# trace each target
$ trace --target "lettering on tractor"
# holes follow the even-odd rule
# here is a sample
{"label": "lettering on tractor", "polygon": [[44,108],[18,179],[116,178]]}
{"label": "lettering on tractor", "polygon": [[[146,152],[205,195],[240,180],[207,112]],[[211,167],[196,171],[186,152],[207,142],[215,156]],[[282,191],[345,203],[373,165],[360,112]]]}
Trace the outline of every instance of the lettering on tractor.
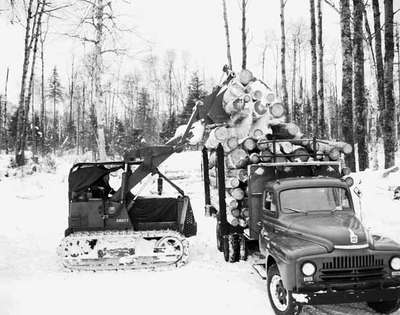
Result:
{"label": "lettering on tractor", "polygon": [[[228,70],[227,80],[205,99],[202,118],[206,123],[206,139],[203,151],[203,172],[205,196],[205,213],[216,217],[216,237],[217,249],[222,252],[227,263],[247,259],[249,251],[258,252],[258,262],[253,266],[266,281],[267,295],[276,314],[299,314],[303,305],[366,302],[376,312],[390,314],[400,308],[400,245],[385,237],[371,234],[365,227],[355,211],[352,193],[353,179],[349,176],[350,170],[344,166],[343,155],[351,153],[352,147],[344,142],[304,137],[297,125],[285,122],[285,109],[266,85],[252,75],[250,71],[243,69],[238,77]],[[358,188],[353,188],[357,197],[362,194]]]}

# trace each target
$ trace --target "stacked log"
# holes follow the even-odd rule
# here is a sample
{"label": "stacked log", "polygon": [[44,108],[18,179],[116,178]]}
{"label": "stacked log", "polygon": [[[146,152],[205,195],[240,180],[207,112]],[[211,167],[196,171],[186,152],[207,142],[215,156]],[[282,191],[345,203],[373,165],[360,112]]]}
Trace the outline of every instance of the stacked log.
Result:
{"label": "stacked log", "polygon": [[225,153],[225,176],[227,220],[234,227],[248,228],[249,210],[247,204],[247,197],[248,165],[262,163],[274,162],[281,163],[306,162],[312,160],[339,160],[342,154],[351,154],[352,147],[344,142],[324,141],[319,140],[315,142],[309,139],[305,139],[299,127],[293,123],[286,123],[286,116],[285,107],[265,85],[255,79],[250,71],[244,70],[229,83],[223,96],[223,107],[226,113],[230,115],[230,121],[211,129],[205,145],[209,150],[210,183],[217,188],[217,178],[215,170],[216,162],[216,148],[221,143]]}

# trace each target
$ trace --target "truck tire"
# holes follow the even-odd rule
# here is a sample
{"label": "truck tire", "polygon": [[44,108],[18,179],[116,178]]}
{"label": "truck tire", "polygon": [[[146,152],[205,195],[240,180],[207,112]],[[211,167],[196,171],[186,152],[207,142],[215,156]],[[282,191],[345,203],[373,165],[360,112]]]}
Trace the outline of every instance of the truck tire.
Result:
{"label": "truck tire", "polygon": [[368,302],[367,305],[375,311],[382,314],[389,314],[393,313],[399,309],[400,307],[400,299],[396,299],[398,300],[387,301],[377,302]]}
{"label": "truck tire", "polygon": [[246,238],[242,235],[240,235],[239,238],[239,259],[245,261],[247,260],[248,256],[248,246]]}
{"label": "truck tire", "polygon": [[267,279],[268,295],[270,303],[276,315],[296,315],[301,312],[302,306],[296,303],[293,298],[290,291],[286,290],[284,286],[278,269],[276,265],[273,265],[268,268],[267,273]]}
{"label": "truck tire", "polygon": [[218,251],[222,252],[224,251],[223,246],[223,242],[221,233],[220,224],[217,220],[216,227],[216,235],[217,247]]}
{"label": "truck tire", "polygon": [[237,235],[231,234],[223,236],[223,250],[225,261],[228,262],[233,263],[238,261],[239,259],[239,252],[238,239]]}

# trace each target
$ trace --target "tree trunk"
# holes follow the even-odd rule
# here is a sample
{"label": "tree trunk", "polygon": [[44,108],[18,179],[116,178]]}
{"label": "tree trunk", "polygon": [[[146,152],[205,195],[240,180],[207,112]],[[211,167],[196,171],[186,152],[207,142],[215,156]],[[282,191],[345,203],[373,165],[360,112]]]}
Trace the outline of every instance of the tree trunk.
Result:
{"label": "tree trunk", "polygon": [[226,0],[222,0],[223,8],[223,14],[225,33],[226,40],[227,54],[227,58],[229,67],[232,71],[232,65],[231,50],[230,39],[229,30],[228,17],[227,13]]}
{"label": "tree trunk", "polygon": [[[342,56],[342,128],[342,132],[345,142],[349,143],[354,148],[353,117],[352,91],[353,81],[352,49],[351,30],[351,14],[349,0],[341,0],[340,3],[341,34]],[[355,164],[354,149],[353,152],[345,157],[347,166],[351,168],[352,171],[355,171]]]}
{"label": "tree trunk", "polygon": [[318,20],[318,64],[319,72],[318,77],[319,81],[318,94],[319,107],[318,105],[319,121],[319,136],[323,138],[327,136],[325,119],[324,96],[324,63],[323,34],[322,27],[323,29],[322,18],[321,0],[318,0],[317,4]]}
{"label": "tree trunk", "polygon": [[354,32],[353,45],[354,51],[353,55],[354,75],[354,103],[356,120],[355,123],[355,138],[358,145],[358,162],[360,171],[363,171],[369,167],[369,158],[367,140],[367,135],[368,131],[367,127],[368,109],[366,102],[365,95],[364,68],[363,24],[363,4],[362,0],[353,0],[353,4],[354,12],[353,10]]}
{"label": "tree trunk", "polygon": [[101,161],[105,161],[107,157],[105,147],[106,147],[105,140],[105,114],[103,88],[102,84],[103,68],[102,52],[103,36],[103,31],[104,5],[103,0],[97,0],[95,9],[96,29],[96,35],[95,54],[94,75],[95,93],[94,98],[97,111],[97,142],[99,154],[99,158]]}
{"label": "tree trunk", "polygon": [[316,41],[316,33],[315,10],[315,5],[314,0],[310,0],[310,15],[311,37],[310,41],[311,47],[311,52],[312,74],[311,78],[312,96],[312,115],[313,131],[313,135],[317,137],[319,136],[318,119],[318,105],[317,82],[317,64]]}
{"label": "tree trunk", "polygon": [[15,160],[18,166],[25,164],[24,148],[25,146],[24,130],[25,104],[26,84],[26,80],[28,72],[29,63],[31,48],[30,42],[31,34],[32,7],[33,1],[34,0],[30,0],[28,4],[27,10],[27,14],[25,30],[24,51],[24,58],[22,72],[21,87],[20,91],[18,108],[17,117],[17,135],[15,145]]}
{"label": "tree trunk", "polygon": [[3,111],[4,117],[3,121],[4,125],[4,135],[5,153],[7,154],[9,153],[8,148],[9,143],[8,142],[8,136],[7,129],[8,131],[7,122],[7,112],[8,94],[8,86],[9,72],[9,68],[7,67],[6,79],[5,84],[5,88],[4,99],[5,97],[4,104],[4,109]]}
{"label": "tree trunk", "polygon": [[297,49],[296,51],[297,45],[296,40],[296,36],[294,36],[293,41],[293,51],[292,80],[292,89],[291,87],[292,93],[292,106],[291,113],[292,115],[291,120],[294,120],[296,124],[300,121],[294,118],[298,116],[298,112],[296,106],[296,65],[297,59],[296,61],[297,53]]}
{"label": "tree trunk", "polygon": [[395,147],[396,139],[394,122],[395,106],[393,91],[393,72],[394,50],[394,36],[393,31],[394,27],[393,22],[393,0],[384,0],[385,22],[385,26],[384,30],[385,34],[385,54],[384,59],[385,63],[384,76],[385,103],[384,118],[384,142],[385,164],[385,169],[394,166],[395,162]]}
{"label": "tree trunk", "polygon": [[398,105],[396,108],[396,149],[398,149],[399,129],[399,122],[400,102],[400,41],[399,26],[397,26],[396,29],[396,34],[397,42],[396,40],[397,50],[397,63],[398,77],[397,75],[398,81]]}
{"label": "tree trunk", "polygon": [[383,126],[384,122],[383,119],[383,115],[385,107],[385,101],[384,78],[384,73],[383,56],[382,49],[381,26],[380,17],[379,0],[372,0],[372,5],[374,16],[375,45],[376,65],[377,70],[376,72],[377,90],[379,106],[379,125],[380,129],[378,132],[378,136],[383,133]]}
{"label": "tree trunk", "polygon": [[247,0],[242,0],[242,30],[241,28],[242,36],[242,69],[246,69],[247,63],[247,39],[246,20],[246,12]]}
{"label": "tree trunk", "polygon": [[280,5],[280,13],[281,35],[281,73],[282,79],[281,77],[282,83],[282,100],[286,110],[287,114],[288,120],[290,120],[290,117],[288,101],[287,82],[286,75],[286,47],[285,26],[284,10],[285,6],[285,0],[281,0]]}
{"label": "tree trunk", "polygon": [[42,32],[42,28],[41,31],[40,38],[41,48],[41,52],[40,56],[41,60],[41,97],[40,118],[40,131],[42,132],[41,141],[41,154],[44,155],[45,151],[45,139],[46,135],[45,128],[45,97],[44,76],[44,63],[45,65],[44,58],[44,38]]}
{"label": "tree trunk", "polygon": [[86,145],[85,138],[86,134],[85,125],[85,113],[86,95],[86,87],[84,83],[82,90],[82,115],[81,124],[82,122],[81,129],[81,150],[82,154],[84,153],[85,145]]}

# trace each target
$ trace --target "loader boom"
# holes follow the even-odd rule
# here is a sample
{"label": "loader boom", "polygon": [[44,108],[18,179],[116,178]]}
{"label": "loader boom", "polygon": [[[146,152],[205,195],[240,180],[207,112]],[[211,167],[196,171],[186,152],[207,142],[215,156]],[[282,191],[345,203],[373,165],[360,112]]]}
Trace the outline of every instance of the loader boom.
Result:
{"label": "loader boom", "polygon": [[198,105],[196,104],[185,130],[182,136],[168,141],[166,145],[150,146],[127,152],[124,157],[125,163],[133,162],[137,159],[143,160],[139,166],[133,173],[125,170],[124,174],[125,182],[114,194],[110,200],[123,202],[125,198],[124,194],[133,188],[144,179],[147,175],[156,173],[158,172],[157,168],[174,153],[180,152],[185,144],[190,132],[190,130],[197,118],[199,110]]}

